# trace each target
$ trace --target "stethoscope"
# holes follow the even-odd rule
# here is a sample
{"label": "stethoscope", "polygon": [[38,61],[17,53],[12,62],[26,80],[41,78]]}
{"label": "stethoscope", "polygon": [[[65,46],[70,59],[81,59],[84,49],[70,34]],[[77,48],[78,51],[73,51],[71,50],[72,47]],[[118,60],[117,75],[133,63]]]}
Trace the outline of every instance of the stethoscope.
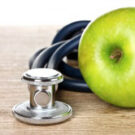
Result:
{"label": "stethoscope", "polygon": [[26,123],[35,124],[51,124],[58,123],[64,121],[68,119],[72,116],[72,110],[71,106],[65,103],[59,101],[55,101],[55,93],[57,89],[59,83],[59,89],[63,89],[72,91],[87,92],[91,92],[84,80],[78,68],[75,68],[67,64],[63,59],[66,55],[67,60],[77,60],[77,51],[79,43],[79,41],[83,32],[83,31],[90,22],[91,21],[79,21],[68,24],[60,30],[57,33],[52,42],[52,46],[50,47],[41,49],[36,52],[31,58],[29,62],[29,69],[31,69],[22,74],[22,80],[28,84],[28,86],[30,94],[30,100],[14,106],[12,110],[13,114],[17,119]]}

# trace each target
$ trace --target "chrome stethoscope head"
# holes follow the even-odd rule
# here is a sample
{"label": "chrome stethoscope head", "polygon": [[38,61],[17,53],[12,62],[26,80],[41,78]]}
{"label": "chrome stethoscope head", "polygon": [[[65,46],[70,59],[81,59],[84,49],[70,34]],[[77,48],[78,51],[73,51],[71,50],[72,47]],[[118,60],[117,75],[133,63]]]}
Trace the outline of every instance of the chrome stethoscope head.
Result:
{"label": "chrome stethoscope head", "polygon": [[28,84],[28,88],[30,93],[30,100],[14,106],[12,110],[14,116],[19,120],[26,123],[35,124],[52,124],[61,122],[66,120],[72,116],[72,109],[69,105],[59,101],[55,101],[55,91],[57,90],[58,84],[62,82],[63,81],[63,77],[61,73],[53,69],[45,68],[36,68],[38,69],[33,69],[29,70],[22,75],[22,80]]}

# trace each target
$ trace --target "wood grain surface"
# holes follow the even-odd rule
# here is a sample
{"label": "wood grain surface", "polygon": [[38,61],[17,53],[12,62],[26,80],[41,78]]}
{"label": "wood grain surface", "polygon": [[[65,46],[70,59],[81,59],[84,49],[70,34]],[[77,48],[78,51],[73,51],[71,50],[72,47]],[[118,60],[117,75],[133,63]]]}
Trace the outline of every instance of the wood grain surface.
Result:
{"label": "wood grain surface", "polygon": [[46,46],[49,46],[53,37],[58,29],[61,27],[57,26],[24,26],[20,27],[8,26],[1,26],[0,29],[0,135],[126,135],[135,134],[135,109],[124,109],[112,106],[102,101],[97,97],[93,94],[87,93],[80,93],[65,91],[58,91],[57,95],[57,99],[61,100],[71,105],[73,109],[73,117],[69,120],[63,123],[53,125],[43,126],[37,126],[25,124],[18,121],[14,118],[11,111],[13,106],[17,103],[19,103],[28,99],[29,95],[26,84],[22,83],[20,80],[22,73],[28,69],[28,61],[31,55],[37,50]]}

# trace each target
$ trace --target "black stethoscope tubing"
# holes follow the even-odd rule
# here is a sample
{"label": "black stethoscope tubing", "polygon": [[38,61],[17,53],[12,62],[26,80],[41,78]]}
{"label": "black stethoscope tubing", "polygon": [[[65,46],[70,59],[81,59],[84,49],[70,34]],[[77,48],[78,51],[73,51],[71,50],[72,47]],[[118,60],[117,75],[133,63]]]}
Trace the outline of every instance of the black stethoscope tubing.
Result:
{"label": "black stethoscope tubing", "polygon": [[[59,87],[61,89],[66,89],[71,91],[90,92],[90,90],[87,85],[84,81],[81,74],[79,69],[72,67],[71,66],[67,64],[62,60],[64,56],[75,56],[70,58],[76,59],[77,52],[73,52],[73,50],[77,50],[78,48],[79,41],[81,36],[82,30],[83,29],[88,25],[89,21],[77,21],[79,22],[75,22],[68,25],[63,28],[58,32],[53,41],[53,46],[46,48],[41,49],[34,54],[29,63],[29,68],[45,68],[43,67],[57,69],[63,73],[65,75],[73,79],[70,79],[64,78],[63,84],[62,82]],[[71,37],[72,35],[72,39]],[[71,53],[72,52],[74,53]]]}
{"label": "black stethoscope tubing", "polygon": [[73,37],[76,33],[79,34],[77,33],[82,33],[83,29],[91,22],[89,21],[85,20],[87,21],[77,21],[69,24],[64,27],[58,31],[54,38],[52,42],[52,44],[54,44],[61,41],[69,39],[71,39],[71,37]]}

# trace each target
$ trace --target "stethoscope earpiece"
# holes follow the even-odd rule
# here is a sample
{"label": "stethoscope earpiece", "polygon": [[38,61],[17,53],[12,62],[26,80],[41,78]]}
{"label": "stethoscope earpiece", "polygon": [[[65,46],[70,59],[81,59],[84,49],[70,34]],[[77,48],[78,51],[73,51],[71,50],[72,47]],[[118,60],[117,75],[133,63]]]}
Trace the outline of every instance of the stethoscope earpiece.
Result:
{"label": "stethoscope earpiece", "polygon": [[36,68],[38,69],[33,69],[29,70],[23,74],[22,79],[22,80],[28,84],[28,86],[30,94],[30,101],[27,101],[20,104],[15,105],[12,110],[14,116],[19,120],[26,123],[35,124],[49,124],[58,123],[66,120],[72,116],[72,109],[69,105],[59,101],[55,101],[55,92],[57,89],[58,84],[62,82],[63,81],[63,77],[61,73],[53,69],[45,68]]}

